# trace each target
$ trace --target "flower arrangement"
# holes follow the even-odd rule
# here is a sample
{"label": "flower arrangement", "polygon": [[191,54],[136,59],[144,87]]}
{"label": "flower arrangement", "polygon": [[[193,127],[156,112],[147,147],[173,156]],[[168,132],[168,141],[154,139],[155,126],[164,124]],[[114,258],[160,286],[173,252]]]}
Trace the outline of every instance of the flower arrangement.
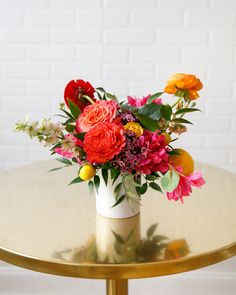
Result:
{"label": "flower arrangement", "polygon": [[[121,182],[115,186],[114,192],[117,197],[114,207],[125,199],[132,200],[132,194],[127,188],[127,180],[134,185],[139,200],[149,187],[160,192],[165,191],[168,199],[183,202],[183,199],[192,193],[192,186],[201,187],[205,182],[200,172],[194,172],[194,161],[188,152],[180,148],[174,148],[172,145],[182,133],[187,131],[186,124],[193,124],[183,117],[188,113],[200,111],[196,107],[196,100],[199,96],[198,92],[202,87],[202,83],[196,76],[188,74],[176,74],[168,80],[163,92],[160,92],[140,98],[128,96],[128,102],[119,102],[116,96],[107,92],[101,87],[95,88],[88,82],[81,80],[73,80],[68,83],[65,89],[64,96],[65,103],[60,104],[62,122],[54,122],[50,119],[44,119],[40,122],[34,122],[28,119],[15,125],[15,130],[26,132],[31,138],[36,137],[45,146],[50,147],[52,154],[57,154],[62,157],[57,159],[65,165],[54,170],[73,165],[78,165],[78,176],[70,184],[88,181],[89,188],[98,190],[102,176],[106,185],[109,177],[113,183],[121,176]],[[170,105],[164,103],[161,97],[164,92],[173,95],[176,100]],[[122,185],[125,190],[125,194],[118,196]]]}

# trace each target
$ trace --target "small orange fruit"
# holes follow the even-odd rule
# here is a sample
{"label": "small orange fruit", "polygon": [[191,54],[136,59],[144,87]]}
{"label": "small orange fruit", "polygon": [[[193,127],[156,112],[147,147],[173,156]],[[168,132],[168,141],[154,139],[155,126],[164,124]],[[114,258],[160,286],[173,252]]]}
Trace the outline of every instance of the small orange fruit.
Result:
{"label": "small orange fruit", "polygon": [[175,149],[176,154],[170,155],[170,163],[174,165],[176,167],[180,166],[183,170],[183,174],[185,175],[189,175],[193,173],[194,169],[194,161],[190,154],[186,151],[183,149],[178,148],[180,149]]}
{"label": "small orange fruit", "polygon": [[80,178],[84,180],[88,180],[95,176],[96,172],[96,169],[90,164],[86,164],[80,169],[79,176]]}
{"label": "small orange fruit", "polygon": [[164,141],[165,145],[168,145],[171,141],[172,139],[170,135],[166,132],[165,132],[160,135],[164,135],[165,137]]}

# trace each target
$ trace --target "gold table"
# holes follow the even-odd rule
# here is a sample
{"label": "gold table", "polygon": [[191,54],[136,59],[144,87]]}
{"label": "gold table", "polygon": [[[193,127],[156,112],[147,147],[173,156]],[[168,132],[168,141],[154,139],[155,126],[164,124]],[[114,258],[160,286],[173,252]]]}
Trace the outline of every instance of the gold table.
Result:
{"label": "gold table", "polygon": [[36,271],[65,276],[85,278],[103,279],[107,280],[107,295],[128,294],[128,279],[141,278],[168,275],[200,268],[226,259],[236,254],[236,175],[223,169],[204,164],[197,164],[206,180],[206,185],[200,189],[195,189],[191,197],[185,198],[184,204],[168,201],[166,196],[153,190],[149,190],[142,200],[141,214],[134,217],[123,220],[104,218],[96,214],[94,196],[89,194],[86,184],[66,186],[76,175],[76,166],[48,173],[47,171],[59,165],[54,161],[46,161],[35,163],[0,174],[0,259],[9,263]]}

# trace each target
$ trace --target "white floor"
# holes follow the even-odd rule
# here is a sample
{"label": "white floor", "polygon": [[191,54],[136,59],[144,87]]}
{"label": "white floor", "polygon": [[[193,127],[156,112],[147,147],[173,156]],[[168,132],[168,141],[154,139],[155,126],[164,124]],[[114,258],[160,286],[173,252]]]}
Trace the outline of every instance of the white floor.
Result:
{"label": "white floor", "polygon": [[[181,274],[163,277],[146,279],[131,280],[129,284],[129,294],[132,295],[188,295],[236,295],[236,257],[213,266],[202,269]],[[23,295],[50,295],[54,294],[61,295],[73,295],[77,294],[96,295],[105,294],[105,282],[102,280],[97,280],[66,278],[50,275],[38,273],[4,264],[0,266],[0,295],[7,295],[12,294]]]}

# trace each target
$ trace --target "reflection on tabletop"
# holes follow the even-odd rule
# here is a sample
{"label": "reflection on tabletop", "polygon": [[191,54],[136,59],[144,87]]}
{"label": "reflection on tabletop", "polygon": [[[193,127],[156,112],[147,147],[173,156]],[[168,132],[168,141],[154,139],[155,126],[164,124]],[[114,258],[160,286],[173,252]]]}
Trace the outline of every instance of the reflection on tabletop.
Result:
{"label": "reflection on tabletop", "polygon": [[109,263],[122,264],[135,263],[156,262],[171,259],[177,259],[186,256],[190,253],[189,247],[186,240],[181,237],[177,240],[171,240],[166,236],[158,234],[158,223],[151,224],[146,230],[146,235],[142,237],[140,229],[140,214],[130,218],[122,219],[116,219],[106,218],[97,214],[96,219],[96,235],[91,235],[85,244],[71,249],[62,249],[53,253],[53,258],[75,263]]}

